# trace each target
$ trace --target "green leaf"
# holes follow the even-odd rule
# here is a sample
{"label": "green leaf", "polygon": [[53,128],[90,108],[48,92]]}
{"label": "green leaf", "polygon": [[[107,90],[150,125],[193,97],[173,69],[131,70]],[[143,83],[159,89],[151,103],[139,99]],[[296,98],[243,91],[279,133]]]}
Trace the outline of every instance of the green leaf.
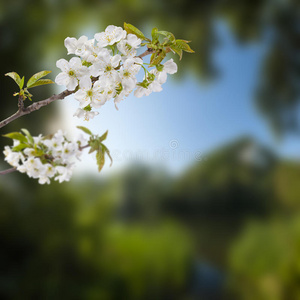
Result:
{"label": "green leaf", "polygon": [[19,132],[13,132],[3,135],[5,137],[17,140],[21,141],[19,142],[27,143],[27,140],[25,136]]}
{"label": "green leaf", "polygon": [[5,76],[9,76],[10,77],[16,82],[20,89],[23,87],[20,87],[21,81],[21,79],[19,75],[15,72],[8,72],[10,73],[6,73]]}
{"label": "green leaf", "polygon": [[28,80],[27,84],[27,88],[33,87],[34,83],[36,83],[40,78],[44,77],[48,74],[52,72],[50,71],[43,71],[39,72],[35,74]]}
{"label": "green leaf", "polygon": [[37,146],[36,144],[34,148],[35,150],[34,155],[37,156],[43,156],[44,155],[44,151],[41,149],[37,147]]}
{"label": "green leaf", "polygon": [[92,132],[87,128],[83,126],[77,126],[77,128],[90,135],[92,135]]}
{"label": "green leaf", "polygon": [[163,51],[159,52],[158,54],[157,51],[153,57],[151,56],[150,64],[152,65],[156,65],[161,63],[162,60],[166,57],[166,53]]}
{"label": "green leaf", "polygon": [[12,151],[17,152],[18,152],[24,149],[29,147],[29,145],[28,144],[20,143],[20,144],[12,148]]}
{"label": "green leaf", "polygon": [[190,53],[194,53],[194,52],[187,43],[188,43],[188,41],[182,40],[176,40],[176,48]]}
{"label": "green leaf", "polygon": [[22,89],[24,85],[24,81],[25,77],[23,76],[21,80],[20,85],[19,84],[20,89]]}
{"label": "green leaf", "polygon": [[107,147],[103,144],[102,145],[102,146],[105,152],[109,157],[111,162],[110,167],[112,165],[113,161],[112,156],[111,158],[110,152]]}
{"label": "green leaf", "polygon": [[100,143],[101,142],[103,141],[107,138],[108,132],[108,131],[107,131],[98,139]]}
{"label": "green leaf", "polygon": [[143,40],[146,40],[151,41],[147,38],[146,38],[142,32],[134,26],[130,24],[124,22],[124,27],[125,31],[129,34],[134,34],[139,38]]}
{"label": "green leaf", "polygon": [[90,149],[89,154],[99,149],[99,145],[100,145],[98,140],[94,139],[91,140],[87,143],[90,145]]}
{"label": "green leaf", "polygon": [[166,36],[171,42],[175,42],[175,38],[174,34],[170,33],[172,32],[164,31],[159,31],[156,33]]}
{"label": "green leaf", "polygon": [[104,152],[102,148],[103,147],[100,147],[96,154],[96,157],[98,168],[99,173],[101,171],[103,167],[105,162],[105,157]]}
{"label": "green leaf", "polygon": [[183,53],[182,49],[180,49],[175,46],[171,46],[170,48],[177,54],[179,55],[181,61],[182,57],[182,53]]}
{"label": "green leaf", "polygon": [[27,88],[32,88],[38,86],[49,84],[53,84],[54,82],[52,80],[48,79],[41,79],[37,81],[29,87],[27,85]]}
{"label": "green leaf", "polygon": [[158,30],[156,27],[152,29],[151,34],[152,38],[152,42],[156,43],[154,42],[158,41]]}
{"label": "green leaf", "polygon": [[34,144],[34,140],[30,133],[27,129],[23,128],[20,130],[27,136],[28,140],[31,144]]}

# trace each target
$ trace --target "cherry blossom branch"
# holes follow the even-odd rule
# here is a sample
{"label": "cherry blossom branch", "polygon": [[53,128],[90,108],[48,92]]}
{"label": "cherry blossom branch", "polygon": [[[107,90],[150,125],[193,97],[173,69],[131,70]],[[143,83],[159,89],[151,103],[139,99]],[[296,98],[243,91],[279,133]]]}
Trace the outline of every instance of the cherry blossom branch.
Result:
{"label": "cherry blossom branch", "polygon": [[[5,175],[11,173],[15,171],[17,171],[17,169],[15,168],[11,168],[9,169],[5,169],[7,170],[0,171],[0,175]],[[89,146],[91,145],[87,144],[83,146],[80,146],[79,149],[81,151],[86,148],[91,147]]]}
{"label": "cherry blossom branch", "polygon": [[[15,168],[11,168],[9,169],[5,169],[7,170],[0,171],[0,175],[5,175],[11,173],[15,171],[17,171],[17,169]],[[87,144],[83,146],[80,146],[79,149],[81,151],[85,149],[86,148],[91,147],[89,146],[91,145]]]}
{"label": "cherry blossom branch", "polygon": [[[21,96],[19,96],[18,103],[18,111],[14,114],[0,122],[0,128],[4,127],[5,126],[18,118],[31,113],[35,111],[40,109],[40,108],[48,105],[53,102],[57,100],[62,100],[66,97],[76,92],[72,91],[66,90],[57,95],[54,95],[44,100],[39,101],[27,107],[24,107],[24,98]],[[154,52],[154,50],[150,48],[148,48],[145,52],[137,56],[137,57],[142,58]],[[92,79],[96,80],[99,78],[94,78]]]}

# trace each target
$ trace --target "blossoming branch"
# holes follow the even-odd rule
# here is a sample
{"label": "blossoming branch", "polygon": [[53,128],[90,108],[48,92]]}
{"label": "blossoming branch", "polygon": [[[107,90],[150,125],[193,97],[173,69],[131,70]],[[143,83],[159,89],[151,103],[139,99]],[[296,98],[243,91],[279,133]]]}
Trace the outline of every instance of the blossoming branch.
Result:
{"label": "blossoming branch", "polygon": [[[124,23],[124,29],[110,24],[104,32],[96,33],[93,39],[88,39],[85,35],[79,38],[69,37],[65,39],[64,43],[69,55],[74,55],[69,61],[60,58],[55,65],[62,71],[55,77],[55,82],[68,88],[63,92],[25,107],[24,102],[27,98],[31,101],[33,96],[28,90],[34,87],[54,83],[49,79],[41,79],[51,72],[49,71],[42,71],[32,76],[24,87],[24,77],[20,77],[17,73],[11,72],[6,74],[16,82],[20,90],[14,94],[18,99],[18,110],[15,114],[0,122],[0,128],[6,125],[19,117],[30,113],[59,99],[63,99],[67,96],[73,94],[79,106],[73,116],[89,120],[100,113],[96,110],[113,98],[115,107],[133,91],[136,97],[148,96],[153,92],[162,92],[162,84],[166,82],[168,74],[173,74],[177,72],[177,66],[172,58],[163,63],[163,61],[169,51],[179,55],[181,60],[183,51],[191,53],[195,52],[188,46],[188,41],[176,39],[172,33],[153,28],[150,39],[144,36],[142,32],[131,24]],[[50,139],[38,137],[33,138],[27,130],[23,129],[23,133],[11,133],[4,136],[13,139],[14,143],[12,147],[6,146],[4,152],[6,161],[16,170],[25,173],[30,177],[37,178],[41,184],[50,182],[50,178],[54,178],[60,182],[70,179],[74,162],[69,162],[69,158],[78,156],[84,148],[90,147],[90,153],[96,151],[97,162],[99,171],[103,168],[105,153],[110,157],[109,151],[102,142],[107,137],[107,132],[100,137],[94,135],[85,127],[79,128],[91,136],[86,146],[82,147],[82,139],[70,143],[60,130]],[[143,81],[138,81],[137,76],[142,69],[144,73]],[[150,63],[145,63],[142,58],[151,53]],[[144,52],[138,55],[138,50],[143,47],[147,48]],[[8,174],[11,169],[0,172],[0,174]]]}

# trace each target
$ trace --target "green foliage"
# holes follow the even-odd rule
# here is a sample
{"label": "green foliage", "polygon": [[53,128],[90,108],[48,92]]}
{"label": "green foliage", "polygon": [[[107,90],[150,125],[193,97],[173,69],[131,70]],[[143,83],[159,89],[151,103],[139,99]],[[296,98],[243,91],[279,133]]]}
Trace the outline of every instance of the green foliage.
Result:
{"label": "green foliage", "polygon": [[34,140],[32,136],[28,130],[24,128],[21,129],[21,130],[27,137],[29,142],[33,145],[34,144]]}
{"label": "green foliage", "polygon": [[173,43],[175,41],[175,37],[173,33],[166,31],[157,31],[157,33],[162,35],[166,37],[169,41]]}
{"label": "green foliage", "polygon": [[[155,228],[144,226],[139,224],[128,226],[121,224],[115,224],[108,229],[104,237],[103,262],[103,268],[106,275],[105,281],[116,280],[117,278],[125,283],[127,289],[134,299],[144,299],[144,292],[148,287],[150,282],[154,289],[158,290],[162,289],[164,285],[168,285],[170,289],[179,289],[184,286],[187,275],[186,267],[189,262],[191,250],[191,243],[185,231],[175,224],[162,224]],[[175,242],[180,240],[180,243]]]}
{"label": "green foliage", "polygon": [[22,89],[24,84],[24,76],[21,81],[20,75],[15,72],[8,72],[10,73],[6,73],[5,76],[9,76],[10,77],[16,82],[20,89]]}
{"label": "green foliage", "polygon": [[27,143],[28,142],[25,136],[19,132],[12,132],[4,135],[3,136],[8,138],[17,140],[21,142]]}
{"label": "green foliage", "polygon": [[87,134],[92,135],[92,132],[87,128],[83,126],[77,126],[77,128],[81,130]]}
{"label": "green foliage", "polygon": [[23,101],[27,98],[31,101],[32,94],[29,93],[28,89],[31,88],[38,86],[50,84],[54,83],[52,80],[48,79],[40,79],[48,74],[52,72],[50,71],[42,71],[35,74],[28,80],[27,85],[25,89],[23,89],[25,77],[23,75],[22,80],[19,75],[15,72],[6,73],[5,76],[8,76],[12,78],[18,85],[20,89],[20,91],[16,93],[14,93],[14,96],[21,96]]}
{"label": "green foliage", "polygon": [[53,84],[54,82],[52,80],[48,79],[41,79],[31,84],[30,87],[27,88],[32,88],[38,86],[49,84]]}
{"label": "green foliage", "polygon": [[113,160],[110,154],[110,151],[102,142],[107,139],[108,131],[107,131],[102,135],[100,137],[97,135],[93,135],[91,131],[87,128],[83,126],[77,126],[77,128],[81,130],[90,136],[88,143],[88,144],[90,148],[89,153],[92,153],[96,151],[96,158],[99,172],[101,171],[105,163],[105,154],[109,157],[111,161],[111,166],[113,161]]}
{"label": "green foliage", "polygon": [[166,56],[166,52],[163,50],[159,51],[161,52],[156,51],[158,52],[153,53],[150,60],[150,64],[154,66],[155,65],[159,65]]}
{"label": "green foliage", "polygon": [[142,32],[134,26],[130,24],[124,22],[124,28],[128,34],[134,34],[139,38],[143,40],[151,41],[147,38],[146,38]]}
{"label": "green foliage", "polygon": [[46,76],[48,74],[52,72],[50,71],[41,71],[35,74],[28,80],[27,84],[27,88],[31,88],[36,86],[48,84],[52,83],[54,82],[49,79],[40,80],[41,78]]}
{"label": "green foliage", "polygon": [[109,183],[96,179],[86,177],[71,183],[67,183],[63,186],[55,183],[50,186],[33,186],[25,183],[22,193],[17,188],[8,195],[3,180],[0,184],[0,192],[3,197],[0,219],[1,224],[0,233],[2,243],[0,260],[2,266],[0,274],[6,278],[6,284],[1,286],[0,295],[1,299],[41,298],[66,299],[109,299],[166,299],[170,293],[174,293],[173,300],[182,300],[181,294],[188,285],[192,247],[192,242],[186,230],[177,222],[164,222],[153,224],[146,224],[141,221],[129,224],[120,220],[116,221],[120,205],[119,198],[123,195],[121,184],[114,180]]}
{"label": "green foliage", "polygon": [[[124,22],[124,29],[129,33],[134,34],[141,39],[149,42],[144,44],[154,52],[151,57],[150,62],[150,66],[155,66],[159,65],[166,56],[166,52],[167,53],[171,51],[179,55],[180,59],[182,58],[182,53],[183,51],[191,53],[195,53],[188,44],[190,42],[183,40],[176,40],[174,34],[170,32],[166,31],[160,31],[155,27],[152,29],[151,34],[152,40],[146,38],[142,32],[138,29],[132,25]],[[166,38],[160,43],[159,37],[162,36]]]}
{"label": "green foliage", "polygon": [[300,274],[300,219],[299,214],[289,220],[287,219],[276,219],[269,222],[262,222],[250,223],[242,233],[240,237],[234,244],[230,253],[230,264],[232,288],[236,292],[240,299],[268,299],[272,300],[295,299],[299,299],[300,289],[297,279]]}

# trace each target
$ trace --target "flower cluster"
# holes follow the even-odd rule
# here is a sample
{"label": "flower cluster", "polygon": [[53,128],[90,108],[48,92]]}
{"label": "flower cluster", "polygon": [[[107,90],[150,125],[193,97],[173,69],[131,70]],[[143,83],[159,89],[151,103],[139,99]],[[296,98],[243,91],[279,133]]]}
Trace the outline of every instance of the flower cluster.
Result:
{"label": "flower cluster", "polygon": [[6,146],[3,152],[5,156],[5,160],[11,165],[16,168],[19,172],[26,173],[29,177],[36,178],[40,184],[49,184],[51,178],[60,182],[69,181],[72,175],[72,171],[74,166],[74,159],[79,158],[82,152],[80,147],[87,141],[81,136],[75,141],[69,141],[61,130],[49,137],[43,137],[40,135],[36,137],[32,137],[29,133],[30,132],[23,130],[27,135],[23,135],[20,133],[12,133],[9,137],[13,139],[13,147]]}
{"label": "flower cluster", "polygon": [[[59,85],[64,85],[69,91],[75,91],[75,98],[79,103],[79,107],[75,113],[74,116],[88,120],[99,113],[92,110],[99,108],[109,100],[114,99],[115,106],[135,89],[134,95],[138,97],[162,90],[161,85],[167,80],[167,74],[174,74],[177,70],[177,64],[171,59],[164,63],[155,65],[153,69],[149,71],[144,67],[143,60],[137,56],[137,49],[141,47],[142,39],[138,38],[136,34],[128,33],[122,28],[111,25],[106,28],[104,32],[96,33],[93,39],[89,39],[85,36],[82,36],[78,39],[69,37],[65,39],[65,46],[70,54],[77,55],[69,60],[61,59],[57,61],[56,65],[62,72],[57,75],[55,82]],[[145,75],[142,82],[138,82],[136,76],[142,67],[144,69]]]}

